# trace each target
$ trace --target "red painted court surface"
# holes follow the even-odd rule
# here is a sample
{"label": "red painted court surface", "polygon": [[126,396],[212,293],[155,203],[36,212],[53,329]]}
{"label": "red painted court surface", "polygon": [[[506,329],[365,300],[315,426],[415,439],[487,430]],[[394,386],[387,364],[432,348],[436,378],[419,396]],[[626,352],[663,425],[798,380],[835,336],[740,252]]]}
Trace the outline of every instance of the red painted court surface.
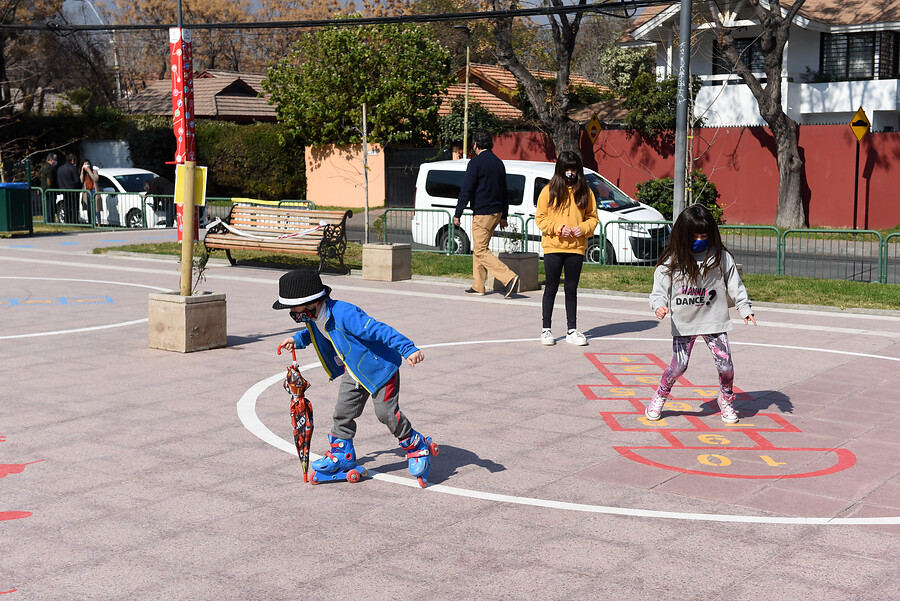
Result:
{"label": "red painted court surface", "polygon": [[[281,270],[213,264],[202,288],[227,293],[229,346],[224,349],[181,355],[147,348],[147,293],[178,287],[179,267],[169,258],[88,255],[90,248],[175,235],[160,231],[91,233],[0,240],[0,600],[140,599],[398,599],[847,600],[900,599],[896,565],[900,542],[900,315],[756,306],[757,328],[737,324],[731,335],[740,423],[724,425],[715,406],[717,376],[708,350],[700,344],[657,423],[642,414],[671,355],[670,325],[652,317],[645,298],[581,293],[578,325],[590,339],[588,348],[566,345],[561,294],[554,313],[557,346],[540,345],[540,292],[470,298],[462,293],[468,282],[430,280],[384,283],[352,276],[325,276],[336,298],[352,302],[411,337],[427,356],[423,364],[401,367],[401,407],[415,427],[441,445],[425,490],[407,474],[405,455],[368,407],[359,422],[355,448],[370,477],[357,484],[304,484],[291,437],[288,395],[281,386],[287,360],[275,348],[296,326],[285,313],[271,310]],[[299,352],[316,418],[312,452],[323,453],[338,383],[328,383],[312,352]]]}

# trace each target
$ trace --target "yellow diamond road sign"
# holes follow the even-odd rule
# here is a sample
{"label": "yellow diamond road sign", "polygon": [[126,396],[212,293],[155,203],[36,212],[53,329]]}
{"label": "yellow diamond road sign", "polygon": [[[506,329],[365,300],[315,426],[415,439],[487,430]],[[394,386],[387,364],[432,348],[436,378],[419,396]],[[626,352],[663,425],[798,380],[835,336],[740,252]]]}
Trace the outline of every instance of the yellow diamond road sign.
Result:
{"label": "yellow diamond road sign", "polygon": [[860,107],[849,124],[850,127],[860,143],[870,129],[870,123],[862,107]]}
{"label": "yellow diamond road sign", "polygon": [[592,144],[594,143],[599,134],[602,129],[602,125],[599,120],[595,112],[585,127]]}

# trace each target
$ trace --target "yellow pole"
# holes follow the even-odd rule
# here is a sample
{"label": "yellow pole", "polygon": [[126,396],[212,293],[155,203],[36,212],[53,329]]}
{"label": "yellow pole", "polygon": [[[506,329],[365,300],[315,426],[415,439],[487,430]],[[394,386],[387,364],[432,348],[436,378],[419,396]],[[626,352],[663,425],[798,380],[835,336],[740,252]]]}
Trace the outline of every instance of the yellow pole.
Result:
{"label": "yellow pole", "polygon": [[185,161],[185,190],[183,207],[182,232],[182,247],[180,293],[183,296],[191,296],[192,290],[194,214],[195,203],[194,199],[195,169],[196,161]]}

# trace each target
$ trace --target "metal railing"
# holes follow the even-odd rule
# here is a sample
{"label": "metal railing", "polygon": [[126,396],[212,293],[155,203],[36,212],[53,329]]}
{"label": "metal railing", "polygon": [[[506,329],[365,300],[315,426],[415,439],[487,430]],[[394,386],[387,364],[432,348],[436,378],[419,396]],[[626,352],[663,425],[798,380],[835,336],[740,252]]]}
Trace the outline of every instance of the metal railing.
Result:
{"label": "metal railing", "polygon": [[601,236],[595,235],[588,239],[588,247],[586,253],[586,262],[606,265],[619,264],[635,264],[654,265],[668,243],[671,221],[638,221],[618,220],[606,223],[603,227]]}
{"label": "metal railing", "polygon": [[883,238],[879,232],[870,230],[862,230],[788,229],[781,234],[781,256],[779,264],[779,274],[792,276],[862,281],[869,282],[882,282],[882,248]]}
{"label": "metal railing", "polygon": [[719,229],[724,246],[732,252],[736,263],[741,264],[744,273],[767,274],[779,274],[779,265],[782,265],[782,247],[780,243],[780,232],[774,226],[739,226],[721,225]]}

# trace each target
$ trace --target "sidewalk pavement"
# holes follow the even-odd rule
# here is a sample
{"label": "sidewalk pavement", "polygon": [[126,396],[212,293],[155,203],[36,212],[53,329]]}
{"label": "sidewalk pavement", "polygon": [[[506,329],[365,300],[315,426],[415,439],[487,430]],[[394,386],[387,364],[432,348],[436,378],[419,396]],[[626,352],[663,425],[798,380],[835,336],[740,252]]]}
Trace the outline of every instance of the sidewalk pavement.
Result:
{"label": "sidewalk pavement", "polygon": [[[166,258],[88,254],[92,247],[175,236],[170,231],[96,232],[0,240],[0,359],[4,376],[0,409],[0,539],[4,541],[0,589],[11,600],[96,599],[597,599],[860,600],[900,598],[895,562],[900,545],[900,374],[900,317],[758,305],[759,328],[737,324],[729,335],[735,361],[739,425],[723,425],[715,408],[716,371],[702,344],[658,423],[643,418],[643,408],[672,352],[669,325],[652,317],[645,298],[583,292],[579,297],[579,325],[591,345],[577,348],[564,342],[562,295],[555,309],[556,346],[540,345],[540,293],[472,298],[462,292],[468,283],[423,279],[385,284],[352,276],[323,276],[336,298],[352,302],[412,338],[427,356],[423,364],[402,367],[401,408],[417,429],[441,445],[426,490],[407,474],[405,455],[368,408],[359,420],[355,448],[372,477],[358,484],[305,485],[292,446],[288,396],[280,384],[287,360],[274,354],[277,344],[297,326],[272,307],[281,270],[214,263],[204,288],[227,294],[228,348],[182,355],[147,348],[147,293],[178,287],[178,263]],[[307,394],[316,410],[312,452],[322,454],[338,383],[328,383],[311,352],[297,355],[312,386]]]}

